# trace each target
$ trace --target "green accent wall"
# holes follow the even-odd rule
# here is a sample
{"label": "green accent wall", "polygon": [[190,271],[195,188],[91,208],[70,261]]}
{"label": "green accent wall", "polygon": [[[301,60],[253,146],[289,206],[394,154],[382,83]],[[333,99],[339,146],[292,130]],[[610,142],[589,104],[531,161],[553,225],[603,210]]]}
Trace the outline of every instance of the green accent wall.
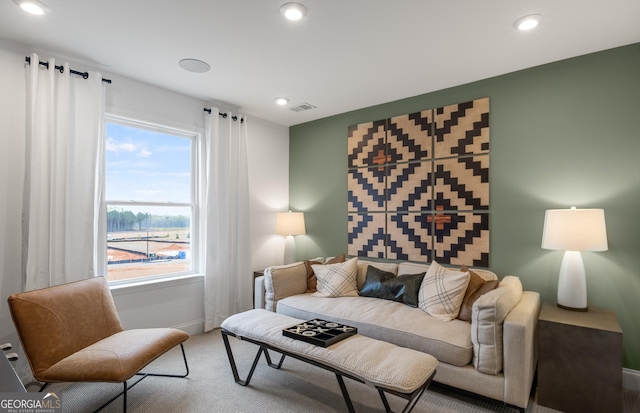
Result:
{"label": "green accent wall", "polygon": [[305,212],[307,235],[296,237],[298,259],[345,253],[347,246],[347,129],[350,125],[484,97],[490,97],[490,234],[491,269],[501,276],[512,274],[520,277],[525,289],[540,292],[544,302],[555,304],[559,269],[563,252],[540,249],[545,209],[555,208],[601,208],[605,210],[609,247],[607,252],[584,252],[589,305],[614,310],[618,316],[624,336],[624,367],[640,371],[640,43],[549,64],[439,91],[379,105],[293,126],[290,130],[290,209]]}

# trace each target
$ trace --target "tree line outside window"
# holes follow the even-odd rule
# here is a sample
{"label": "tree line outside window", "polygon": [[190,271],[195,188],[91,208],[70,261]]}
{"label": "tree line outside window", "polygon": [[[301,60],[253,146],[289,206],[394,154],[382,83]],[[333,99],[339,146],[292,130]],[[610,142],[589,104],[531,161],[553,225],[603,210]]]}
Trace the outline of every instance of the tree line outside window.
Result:
{"label": "tree line outside window", "polygon": [[141,231],[149,229],[182,228],[190,228],[190,217],[181,215],[174,216],[160,215],[154,215],[142,212],[134,213],[128,210],[110,208],[107,212],[107,232]]}

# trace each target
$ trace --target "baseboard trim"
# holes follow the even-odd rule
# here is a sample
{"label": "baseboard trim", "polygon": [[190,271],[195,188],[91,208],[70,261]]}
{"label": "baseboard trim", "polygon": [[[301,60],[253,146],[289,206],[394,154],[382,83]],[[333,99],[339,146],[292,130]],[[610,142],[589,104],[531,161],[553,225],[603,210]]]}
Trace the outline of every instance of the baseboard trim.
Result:
{"label": "baseboard trim", "polygon": [[192,335],[199,334],[204,332],[204,319],[201,319],[183,323],[172,327],[185,331],[187,334]]}
{"label": "baseboard trim", "polygon": [[623,368],[623,373],[622,382],[623,388],[635,391],[640,391],[640,371],[631,369]]}

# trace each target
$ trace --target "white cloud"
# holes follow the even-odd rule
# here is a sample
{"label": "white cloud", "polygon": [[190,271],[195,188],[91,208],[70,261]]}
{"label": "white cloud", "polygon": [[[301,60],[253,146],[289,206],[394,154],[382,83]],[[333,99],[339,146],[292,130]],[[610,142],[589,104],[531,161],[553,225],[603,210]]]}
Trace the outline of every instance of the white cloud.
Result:
{"label": "white cloud", "polygon": [[119,142],[109,136],[106,140],[106,150],[113,152],[135,152],[136,148],[134,144],[129,142]]}
{"label": "white cloud", "polygon": [[146,149],[143,149],[139,151],[136,156],[138,157],[147,158],[151,156],[152,154],[152,152],[151,152]]}

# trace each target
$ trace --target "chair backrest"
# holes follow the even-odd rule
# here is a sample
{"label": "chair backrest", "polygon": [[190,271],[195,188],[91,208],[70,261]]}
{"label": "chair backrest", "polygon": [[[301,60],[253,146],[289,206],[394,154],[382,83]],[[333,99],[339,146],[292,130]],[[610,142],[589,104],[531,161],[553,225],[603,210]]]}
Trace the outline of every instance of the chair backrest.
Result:
{"label": "chair backrest", "polygon": [[123,330],[106,280],[102,276],[89,279],[12,295],[8,299],[11,315],[22,345],[35,377],[38,378],[38,374],[64,358],[100,340]]}

